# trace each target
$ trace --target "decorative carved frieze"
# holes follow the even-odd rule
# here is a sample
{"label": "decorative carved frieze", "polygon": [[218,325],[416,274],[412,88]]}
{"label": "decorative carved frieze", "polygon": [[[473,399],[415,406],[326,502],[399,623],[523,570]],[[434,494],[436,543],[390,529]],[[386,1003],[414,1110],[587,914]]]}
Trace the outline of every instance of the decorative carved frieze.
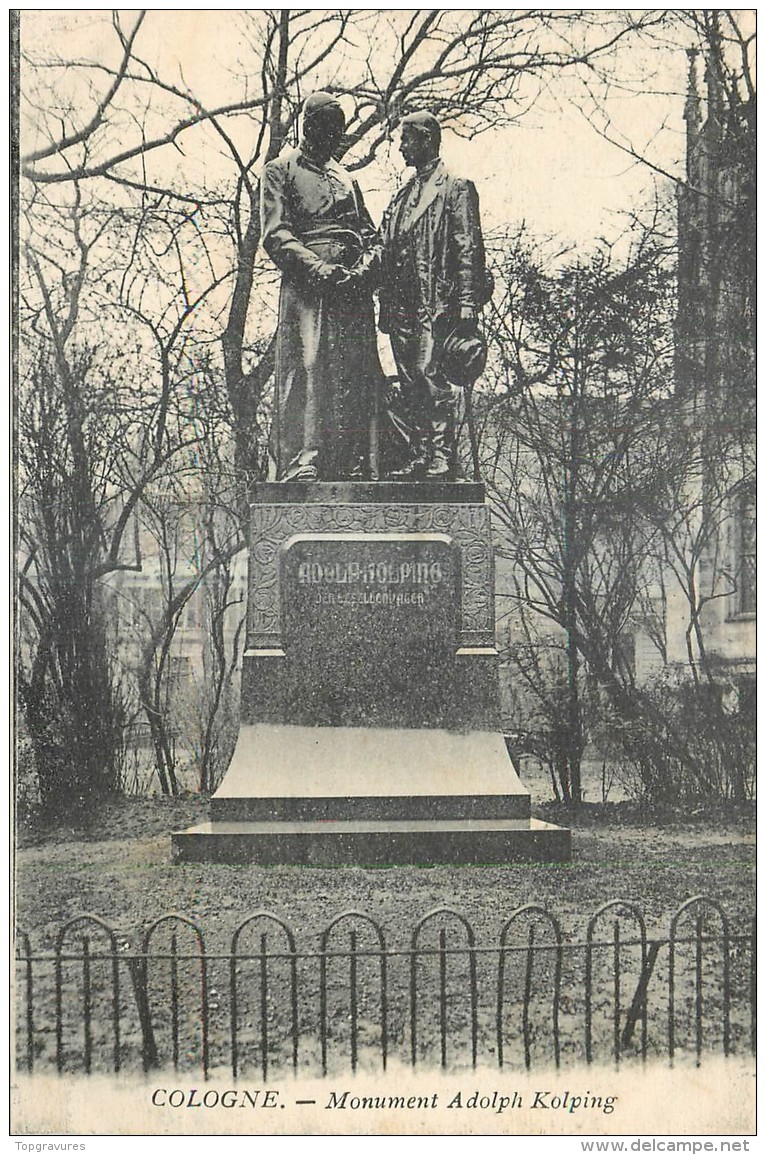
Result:
{"label": "decorative carved frieze", "polygon": [[282,644],[279,578],[279,549],[288,538],[297,533],[441,533],[449,535],[460,551],[461,571],[460,645],[464,647],[494,646],[493,590],[494,586],[493,561],[490,537],[489,512],[484,505],[454,504],[256,504],[251,507],[251,528],[249,564],[248,629],[247,645],[249,649],[278,647]]}

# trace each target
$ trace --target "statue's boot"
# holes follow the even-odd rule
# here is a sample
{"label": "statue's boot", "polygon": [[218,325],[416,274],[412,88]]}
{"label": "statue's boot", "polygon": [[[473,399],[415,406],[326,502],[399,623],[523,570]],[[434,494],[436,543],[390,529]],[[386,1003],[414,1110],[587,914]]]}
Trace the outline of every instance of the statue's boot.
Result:
{"label": "statue's boot", "polygon": [[398,469],[390,472],[389,477],[394,480],[418,480],[424,477],[428,469],[430,457],[427,448],[421,440],[413,440],[410,446],[410,455],[405,464]]}
{"label": "statue's boot", "polygon": [[310,482],[317,481],[319,477],[318,464],[318,451],[313,450],[302,450],[291,462],[280,479],[284,482],[295,481],[305,481]]}
{"label": "statue's boot", "polygon": [[369,464],[364,457],[360,457],[349,471],[347,475],[347,479],[353,481],[364,481],[370,479],[371,473]]}
{"label": "statue's boot", "polygon": [[435,450],[425,475],[430,479],[445,480],[449,480],[452,475],[452,466],[449,458],[442,450]]}
{"label": "statue's boot", "polygon": [[437,417],[432,423],[431,453],[426,476],[431,479],[449,480],[453,476],[454,468],[453,434],[452,423],[446,413],[446,405],[443,411],[437,411]]}
{"label": "statue's boot", "polygon": [[407,463],[400,469],[392,471],[388,476],[393,480],[421,480],[427,474],[428,468],[428,459],[424,456],[418,456]]}
{"label": "statue's boot", "polygon": [[318,480],[318,472],[316,467],[312,465],[302,465],[297,467],[281,480],[286,481],[314,482]]}

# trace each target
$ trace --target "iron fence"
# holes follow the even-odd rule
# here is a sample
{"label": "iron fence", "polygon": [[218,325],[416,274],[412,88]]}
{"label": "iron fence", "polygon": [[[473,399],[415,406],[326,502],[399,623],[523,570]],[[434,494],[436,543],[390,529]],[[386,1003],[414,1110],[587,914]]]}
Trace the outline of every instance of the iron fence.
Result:
{"label": "iron fence", "polygon": [[663,1059],[673,1064],[686,1055],[699,1064],[705,1051],[739,1055],[755,1049],[755,927],[735,933],[719,902],[697,895],[672,914],[666,934],[649,934],[643,912],[633,903],[616,899],[600,907],[586,923],[584,940],[565,935],[558,916],[533,903],[512,911],[491,943],[481,943],[469,918],[445,906],[424,915],[409,933],[396,926],[390,933],[372,916],[352,909],[334,917],[311,947],[300,946],[289,923],[269,911],[256,911],[238,925],[224,950],[208,940],[192,918],[167,914],[146,928],[138,947],[95,915],[68,920],[47,952],[34,949],[26,932],[17,934],[17,1062],[29,1071],[54,1066],[60,1073],[170,1067],[181,1070],[267,1076],[282,1069],[325,1074],[362,1065],[386,1068],[392,1053],[416,1066],[476,1067],[478,1063],[529,1069],[544,1064]]}

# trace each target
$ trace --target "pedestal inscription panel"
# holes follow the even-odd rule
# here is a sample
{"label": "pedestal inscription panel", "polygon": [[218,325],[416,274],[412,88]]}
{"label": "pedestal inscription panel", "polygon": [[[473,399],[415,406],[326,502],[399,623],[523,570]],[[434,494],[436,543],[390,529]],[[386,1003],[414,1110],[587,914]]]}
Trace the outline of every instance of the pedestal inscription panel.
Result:
{"label": "pedestal inscription panel", "polygon": [[[426,483],[398,487],[411,491],[409,504],[395,506],[350,503],[293,505],[284,503],[254,504],[251,511],[250,539],[247,649],[277,648],[282,646],[281,600],[278,559],[285,540],[294,534],[369,534],[390,533],[426,535],[448,535],[459,549],[461,557],[460,645],[465,646],[494,646],[493,568],[488,509],[484,505],[457,503],[416,502],[417,494],[432,487]],[[261,487],[270,493],[273,487],[267,484]],[[361,486],[363,497],[370,486]],[[290,486],[282,488],[289,496]]]}
{"label": "pedestal inscription panel", "polygon": [[353,534],[295,535],[283,545],[279,559],[284,651],[289,671],[289,716],[303,724],[336,725],[437,725],[453,715],[455,658],[458,643],[460,592],[460,552],[446,534]]}

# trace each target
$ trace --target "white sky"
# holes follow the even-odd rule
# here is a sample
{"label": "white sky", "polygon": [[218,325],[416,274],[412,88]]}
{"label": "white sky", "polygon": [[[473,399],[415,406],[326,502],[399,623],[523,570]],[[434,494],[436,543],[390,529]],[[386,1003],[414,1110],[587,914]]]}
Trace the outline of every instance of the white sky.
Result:
{"label": "white sky", "polygon": [[[518,127],[484,134],[467,143],[446,132],[442,154],[456,173],[474,178],[480,193],[485,230],[501,224],[526,222],[533,235],[558,237],[561,243],[587,247],[602,233],[611,238],[622,232],[621,212],[649,199],[656,179],[651,171],[602,139],[583,116],[584,90],[573,77],[559,76]],[[632,72],[637,93],[612,90],[605,104],[615,129],[662,168],[681,176],[683,152],[683,102],[687,62],[682,48],[660,52],[632,54],[618,62],[622,73]],[[209,104],[219,101],[232,84],[231,70],[242,48],[235,12],[205,10],[151,11],[137,41],[141,51],[161,64],[163,73],[177,81],[182,64],[184,81]],[[40,11],[22,13],[22,34],[26,45],[37,54],[54,46],[59,56],[114,56],[114,41],[105,10],[73,12]],[[389,158],[383,157],[378,174],[370,169],[358,174],[373,216],[378,220],[402,168],[394,146]],[[661,181],[666,193],[673,186]]]}

